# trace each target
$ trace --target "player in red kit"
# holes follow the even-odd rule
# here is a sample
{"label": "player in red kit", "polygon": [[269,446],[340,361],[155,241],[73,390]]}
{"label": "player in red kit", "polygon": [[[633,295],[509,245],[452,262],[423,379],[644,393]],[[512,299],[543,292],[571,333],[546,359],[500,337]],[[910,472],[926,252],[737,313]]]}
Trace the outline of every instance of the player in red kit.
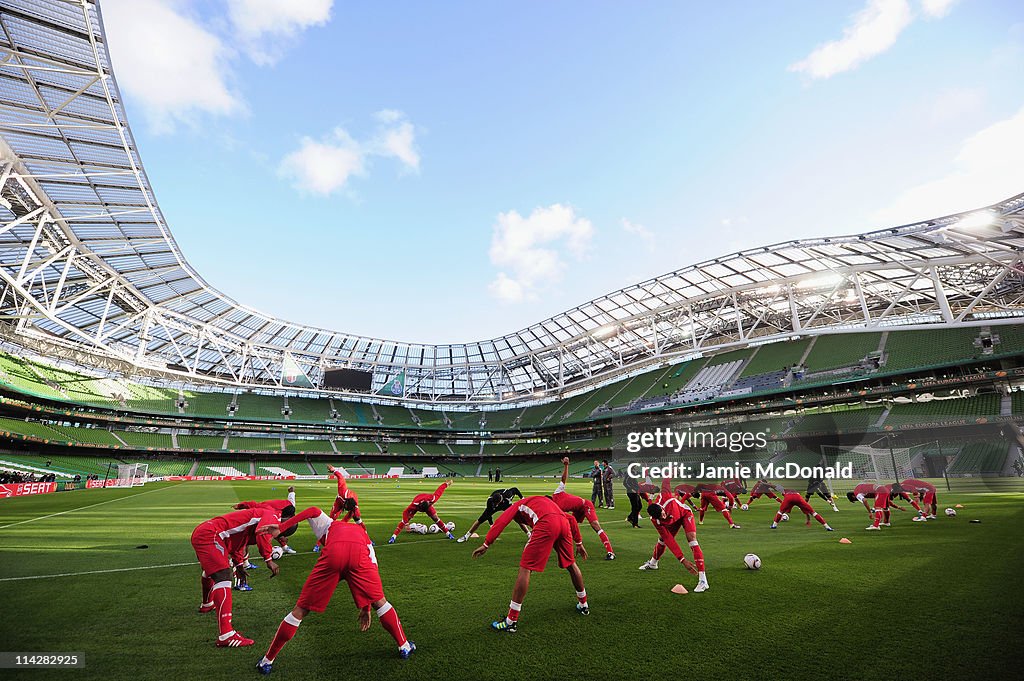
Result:
{"label": "player in red kit", "polygon": [[[396,611],[387,600],[383,590],[373,545],[363,525],[342,520],[333,520],[318,507],[310,507],[277,527],[265,528],[268,536],[290,529],[303,520],[307,520],[323,547],[321,554],[305,583],[294,608],[284,617],[266,653],[255,667],[263,674],[269,674],[280,651],[295,635],[304,618],[311,612],[323,612],[328,605],[340,580],[347,582],[359,614],[360,631],[367,631],[371,624],[370,607],[374,608],[383,626],[396,641],[401,659],[407,659],[416,648],[415,644],[407,639]],[[354,505],[349,501],[346,506]]]}
{"label": "player in red kit", "polygon": [[205,521],[196,527],[190,539],[202,570],[202,599],[199,612],[217,611],[219,633],[216,643],[217,647],[239,647],[252,645],[254,641],[236,632],[232,624],[232,598],[230,557],[239,555],[251,543],[255,543],[273,577],[279,573],[279,569],[271,556],[271,539],[268,534],[255,532],[259,528],[279,523],[277,516],[269,509],[256,508],[236,511]]}
{"label": "player in red kit", "polygon": [[337,495],[331,511],[329,515],[333,520],[337,518],[346,505],[346,499],[352,499],[355,503],[355,510],[346,513],[342,520],[346,521],[351,520],[358,524],[362,522],[358,507],[358,498],[355,492],[349,489],[342,471],[329,464],[328,469],[331,474],[337,481]]}
{"label": "player in red kit", "polygon": [[818,514],[800,492],[793,490],[785,490],[780,506],[776,514],[770,527],[772,529],[777,529],[778,525],[784,514],[786,514],[795,507],[798,508],[808,516],[807,525],[810,526],[810,519],[812,517],[822,525],[826,531],[834,531],[819,513]]}
{"label": "player in red kit", "polygon": [[893,485],[879,485],[874,487],[874,499],[873,508],[874,520],[872,525],[865,528],[868,530],[880,530],[881,526],[890,527],[890,515],[891,497],[900,492],[897,482]]}
{"label": "player in red kit", "polygon": [[610,540],[598,521],[596,510],[592,501],[581,498],[566,491],[566,484],[568,477],[569,459],[565,456],[562,460],[563,466],[563,471],[560,483],[550,497],[561,510],[572,514],[577,523],[582,523],[585,518],[597,534],[603,545],[606,555],[606,560],[612,560],[616,557]]}
{"label": "player in red kit", "polygon": [[[397,526],[393,534],[388,540],[388,544],[394,544],[397,540],[398,536],[417,512],[423,512],[435,522],[440,529],[444,530],[447,526],[438,516],[433,506],[440,498],[452,481],[446,481],[437,488],[433,494],[422,494],[415,496],[413,500],[403,512],[402,519]],[[446,537],[451,540],[456,539],[451,531],[445,531]]]}
{"label": "player in red kit", "polygon": [[[723,515],[731,529],[741,529],[741,526],[734,522],[728,509],[728,507],[735,504],[735,497],[726,489],[721,484],[715,483],[701,483],[696,486],[696,490],[700,495],[701,504],[699,514],[699,522],[703,524],[703,521],[706,509],[710,506]],[[726,497],[728,504],[721,499],[720,494]]]}
{"label": "player in red kit", "polygon": [[733,503],[730,509],[734,510],[739,507],[739,498],[741,494],[747,493],[747,487],[741,478],[733,478],[731,479],[722,480],[721,486],[734,497]]}
{"label": "player in red kit", "polygon": [[575,560],[574,552],[583,559],[587,558],[577,522],[572,515],[563,511],[550,497],[534,496],[517,501],[504,511],[492,526],[483,543],[473,553],[474,559],[482,556],[512,520],[533,525],[532,533],[524,549],[507,616],[501,621],[491,622],[494,630],[515,633],[522,605],[529,586],[531,572],[543,572],[551,552],[555,551],[560,567],[568,571],[577,596],[576,610],[583,615],[589,615],[589,606],[582,574]]}
{"label": "player in red kit", "polygon": [[[659,534],[659,539],[655,545],[652,556],[649,560],[640,566],[640,570],[656,570],[659,566],[659,561],[667,548],[688,571],[698,576],[698,582],[693,591],[700,593],[709,589],[705,568],[704,555],[696,537],[696,525],[693,512],[684,502],[683,496],[688,493],[685,489],[681,493],[671,494],[667,490],[671,483],[666,479],[663,483],[663,492],[647,507],[652,522]],[[682,528],[693,556],[692,562],[685,557],[675,537]]]}
{"label": "player in red kit", "polygon": [[900,482],[901,488],[906,492],[912,495],[916,495],[923,506],[914,505],[918,509],[920,518],[927,519],[935,519],[937,510],[937,491],[935,486],[925,481],[911,478]]}
{"label": "player in red kit", "polygon": [[[232,507],[237,510],[242,510],[250,508],[263,508],[272,510],[281,520],[285,520],[295,515],[295,493],[293,485],[288,490],[287,499],[274,499],[260,502],[256,501],[242,501]],[[288,545],[287,537],[295,531],[287,535],[282,534],[276,538],[284,553],[293,554],[297,552]],[[247,555],[244,563],[249,564]]]}
{"label": "player in red kit", "polygon": [[873,508],[867,499],[874,499],[876,485],[872,483],[860,483],[852,491],[847,493],[848,500],[852,503],[861,502],[866,509],[869,515],[873,517]]}
{"label": "player in red kit", "polygon": [[780,486],[772,484],[767,480],[763,478],[757,481],[752,489],[747,503],[742,505],[741,509],[745,511],[749,509],[749,505],[762,496],[767,497],[781,503],[781,496],[784,492]]}

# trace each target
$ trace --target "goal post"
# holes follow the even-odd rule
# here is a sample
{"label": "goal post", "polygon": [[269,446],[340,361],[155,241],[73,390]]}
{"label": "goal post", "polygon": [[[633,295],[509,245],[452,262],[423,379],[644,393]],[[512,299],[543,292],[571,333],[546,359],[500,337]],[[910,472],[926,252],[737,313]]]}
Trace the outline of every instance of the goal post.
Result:
{"label": "goal post", "polygon": [[869,482],[878,484],[887,483],[914,477],[912,462],[914,452],[912,447],[878,447],[870,445],[843,446],[835,445],[823,445],[821,449],[823,462],[825,466],[841,466],[852,464],[853,478],[849,480],[828,480],[834,492],[847,492],[860,483]]}
{"label": "goal post", "polygon": [[115,485],[117,487],[133,487],[142,486],[146,483],[148,476],[148,464],[119,464],[117,468],[118,472]]}

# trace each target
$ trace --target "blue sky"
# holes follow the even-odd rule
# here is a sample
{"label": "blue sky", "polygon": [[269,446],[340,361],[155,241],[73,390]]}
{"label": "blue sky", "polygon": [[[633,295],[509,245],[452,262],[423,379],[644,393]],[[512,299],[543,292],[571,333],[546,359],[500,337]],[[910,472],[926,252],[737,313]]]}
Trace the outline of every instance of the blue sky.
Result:
{"label": "blue sky", "polygon": [[649,2],[340,3],[329,0],[101,0],[115,70],[144,162],[163,212],[186,257],[209,282],[244,304],[286,319],[359,334],[416,342],[465,342],[508,333],[623,286],[732,251],[794,238],[859,232],[972,208],[1024,191],[1024,6],[1016,0],[881,0],[699,3]]}

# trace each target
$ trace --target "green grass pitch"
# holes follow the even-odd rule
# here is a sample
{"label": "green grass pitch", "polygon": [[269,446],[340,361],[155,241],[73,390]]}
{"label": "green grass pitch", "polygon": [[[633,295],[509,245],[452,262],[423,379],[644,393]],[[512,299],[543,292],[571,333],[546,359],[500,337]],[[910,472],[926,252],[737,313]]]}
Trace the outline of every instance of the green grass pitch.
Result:
{"label": "green grass pitch", "polygon": [[[669,593],[676,582],[692,588],[696,580],[669,558],[657,572],[638,572],[655,542],[655,532],[646,519],[639,530],[626,526],[627,499],[620,493],[618,509],[599,511],[619,558],[608,563],[591,528],[581,527],[591,559],[581,564],[593,610],[589,617],[577,616],[569,577],[554,564],[533,579],[516,635],[492,633],[488,623],[506,612],[524,536],[513,524],[482,560],[469,556],[480,540],[458,545],[438,535],[403,535],[394,547],[384,544],[411,496],[435,489],[436,481],[352,481],[376,547],[385,590],[419,651],[403,663],[376,618],[369,633],[360,634],[348,589],[341,585],[326,614],[311,614],[278,659],[272,679],[543,679],[584,674],[620,679],[663,674],[699,678],[994,678],[1021,662],[1024,493],[943,493],[941,505],[965,504],[957,518],[912,524],[909,513],[894,513],[893,527],[878,533],[865,532],[867,514],[842,500],[839,514],[819,504],[836,533],[805,527],[799,516],[772,532],[768,527],[775,504],[762,498],[748,512],[736,512],[742,530],[729,530],[721,516],[712,512],[697,532],[707,558],[710,592],[682,595]],[[264,568],[251,573],[252,593],[234,593],[234,624],[257,643],[252,649],[216,649],[214,614],[198,615],[199,570],[188,540],[193,527],[243,499],[283,497],[287,485],[279,482],[153,484],[131,490],[95,490],[0,501],[0,640],[4,651],[84,653],[86,669],[0,672],[4,679],[237,679],[258,676],[253,667],[296,598],[315,559],[309,527],[303,523],[291,542],[303,554],[283,557],[281,577],[270,580]],[[437,505],[443,519],[456,521],[459,535],[478,514],[493,483],[458,480]],[[298,481],[298,508],[316,504],[328,510],[336,491],[332,482]],[[527,494],[552,492],[554,480],[509,480]],[[758,573],[743,568],[742,556],[757,552],[765,565]],[[590,485],[577,481],[571,491],[586,496]]]}

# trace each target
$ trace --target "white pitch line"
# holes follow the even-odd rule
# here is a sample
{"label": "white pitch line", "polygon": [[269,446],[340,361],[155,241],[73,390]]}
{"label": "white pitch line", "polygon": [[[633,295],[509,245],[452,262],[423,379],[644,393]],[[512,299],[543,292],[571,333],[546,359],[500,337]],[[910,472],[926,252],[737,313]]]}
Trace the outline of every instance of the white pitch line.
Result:
{"label": "white pitch line", "polygon": [[85,506],[66,510],[61,512],[55,513],[17,522],[2,526],[0,526],[0,530],[28,523],[59,516],[66,514],[131,498],[172,488],[183,483],[179,483],[170,486],[138,493]]}
{"label": "white pitch line", "polygon": [[[198,561],[134,567],[96,570],[53,574],[0,578],[0,582],[24,581],[31,580],[103,574],[145,570],[192,566],[199,566]],[[398,543],[391,545],[376,545],[377,550],[386,547],[391,548],[399,546],[412,546],[420,542],[407,542],[403,544]],[[314,551],[296,552],[296,555],[313,555]]]}

